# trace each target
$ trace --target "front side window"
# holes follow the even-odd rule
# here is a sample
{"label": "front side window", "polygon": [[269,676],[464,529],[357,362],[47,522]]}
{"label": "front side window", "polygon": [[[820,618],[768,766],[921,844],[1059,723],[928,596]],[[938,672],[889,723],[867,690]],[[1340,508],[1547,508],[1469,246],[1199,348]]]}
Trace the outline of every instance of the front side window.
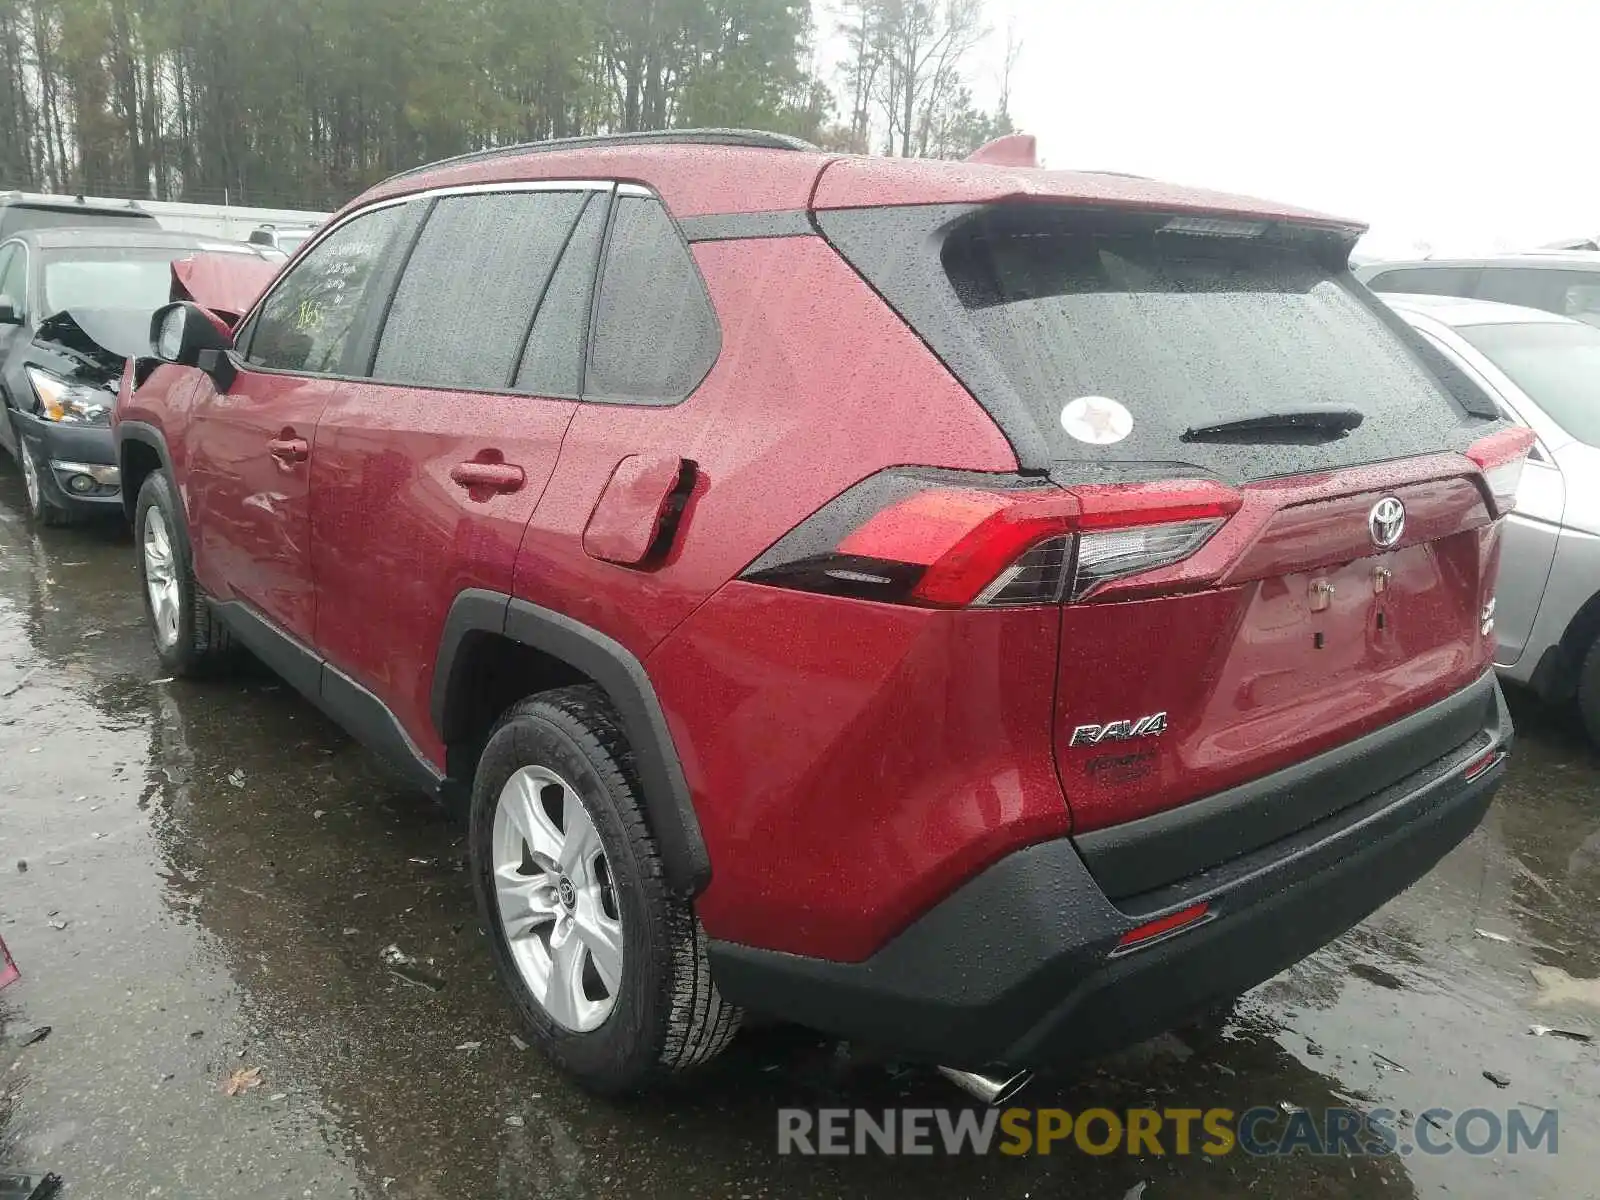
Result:
{"label": "front side window", "polygon": [[660,202],[650,197],[624,196],[617,201],[597,307],[589,364],[584,386],[585,398],[671,404],[684,399],[698,385],[716,359],[720,346],[720,332],[691,253]]}
{"label": "front side window", "polygon": [[343,373],[345,356],[370,280],[401,220],[404,205],[394,205],[357,216],[328,235],[285,275],[264,303],[245,338],[245,360],[252,365],[281,371],[316,373]]}

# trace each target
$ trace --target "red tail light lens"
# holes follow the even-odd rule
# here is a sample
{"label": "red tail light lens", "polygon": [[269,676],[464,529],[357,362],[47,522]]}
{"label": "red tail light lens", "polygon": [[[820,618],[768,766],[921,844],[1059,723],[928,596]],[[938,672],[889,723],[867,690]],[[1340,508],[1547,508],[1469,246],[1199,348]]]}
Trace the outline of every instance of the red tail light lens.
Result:
{"label": "red tail light lens", "polygon": [[1533,432],[1526,427],[1512,427],[1498,432],[1474,443],[1467,451],[1467,455],[1480,469],[1494,501],[1497,515],[1503,515],[1513,509],[1522,472],[1535,439]]}
{"label": "red tail light lens", "polygon": [[933,472],[891,471],[875,476],[842,495],[770,549],[744,573],[744,578],[800,589],[936,607],[1027,605],[1084,599],[1103,583],[1176,563],[1197,551],[1241,504],[1239,493],[1207,479],[1065,488],[1038,480]]}

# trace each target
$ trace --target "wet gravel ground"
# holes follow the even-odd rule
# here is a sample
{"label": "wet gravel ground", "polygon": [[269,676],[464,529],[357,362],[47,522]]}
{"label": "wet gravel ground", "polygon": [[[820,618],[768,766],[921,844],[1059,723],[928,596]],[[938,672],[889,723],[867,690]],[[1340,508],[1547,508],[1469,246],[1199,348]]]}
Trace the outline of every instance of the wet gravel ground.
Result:
{"label": "wet gravel ground", "polygon": [[[1025,1101],[1065,1107],[1387,1107],[1560,1111],[1558,1153],[1345,1158],[1087,1156],[1074,1150],[1027,1158],[778,1157],[777,1108],[960,1104],[943,1080],[792,1029],[747,1032],[725,1058],[677,1092],[621,1105],[586,1098],[522,1046],[493,980],[462,870],[462,831],[428,802],[392,782],[365,752],[265,672],[209,686],[160,679],[144,631],[130,540],[117,529],[34,530],[25,519],[15,471],[0,465],[0,929],[25,977],[0,995],[0,1163],[57,1171],[70,1197],[629,1197],[1084,1196],[1203,1197],[1583,1197],[1600,1191],[1596,1044],[1529,1033],[1534,1024],[1600,1034],[1600,952],[1600,761],[1566,717],[1513,696],[1520,740],[1511,776],[1486,824],[1424,881],[1328,949],[1246,996],[1227,1018],[1033,1086]],[[382,953],[393,944],[446,984],[436,991],[391,974]],[[230,1098],[223,1082],[259,1068],[259,1084]]]}

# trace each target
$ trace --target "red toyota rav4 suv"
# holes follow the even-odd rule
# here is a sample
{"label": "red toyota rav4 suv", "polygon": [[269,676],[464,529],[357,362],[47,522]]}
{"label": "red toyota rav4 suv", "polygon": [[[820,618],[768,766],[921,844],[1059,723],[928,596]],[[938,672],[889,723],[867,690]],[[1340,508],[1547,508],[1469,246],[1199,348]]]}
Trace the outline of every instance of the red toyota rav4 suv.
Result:
{"label": "red toyota rav4 suv", "polygon": [[1527,438],[1431,371],[1424,346],[1347,274],[1355,225],[1275,205],[1102,174],[836,156],[770,135],[680,131],[493,150],[400,175],[370,190],[315,235],[234,329],[192,303],[156,314],[154,354],[125,377],[115,434],[156,643],[166,670],[199,673],[240,642],[430,792],[469,798],[472,875],[495,962],[526,1024],[563,1068],[598,1090],[632,1089],[716,1054],[748,1008],[988,1076],[1103,1050],[1151,1034],[1236,995],[1328,941],[1421,875],[1477,824],[1502,776],[1512,730],[1491,669],[1499,517],[1510,508]]}

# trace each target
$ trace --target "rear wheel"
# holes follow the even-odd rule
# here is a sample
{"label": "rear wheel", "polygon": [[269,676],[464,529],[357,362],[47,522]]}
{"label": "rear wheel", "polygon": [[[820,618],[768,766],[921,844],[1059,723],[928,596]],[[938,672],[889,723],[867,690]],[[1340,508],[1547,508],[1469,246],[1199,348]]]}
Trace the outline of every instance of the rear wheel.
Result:
{"label": "rear wheel", "polygon": [[740,1012],[722,1000],[711,981],[704,934],[690,906],[667,892],[658,850],[644,819],[632,753],[605,698],[592,687],[570,687],[531,697],[508,709],[489,739],[474,780],[469,838],[474,886],[498,972],[531,1034],[556,1063],[584,1086],[607,1095],[635,1091],[716,1056],[733,1038]]}
{"label": "rear wheel", "polygon": [[1589,738],[1595,746],[1600,747],[1600,637],[1588,649],[1580,672],[1577,696],[1579,710]]}
{"label": "rear wheel", "polygon": [[170,481],[164,472],[156,471],[147,476],[136,499],[134,527],[145,605],[157,653],[163,668],[177,676],[195,676],[213,673],[232,657],[232,644],[225,627],[215,619],[193,575],[187,535]]}

